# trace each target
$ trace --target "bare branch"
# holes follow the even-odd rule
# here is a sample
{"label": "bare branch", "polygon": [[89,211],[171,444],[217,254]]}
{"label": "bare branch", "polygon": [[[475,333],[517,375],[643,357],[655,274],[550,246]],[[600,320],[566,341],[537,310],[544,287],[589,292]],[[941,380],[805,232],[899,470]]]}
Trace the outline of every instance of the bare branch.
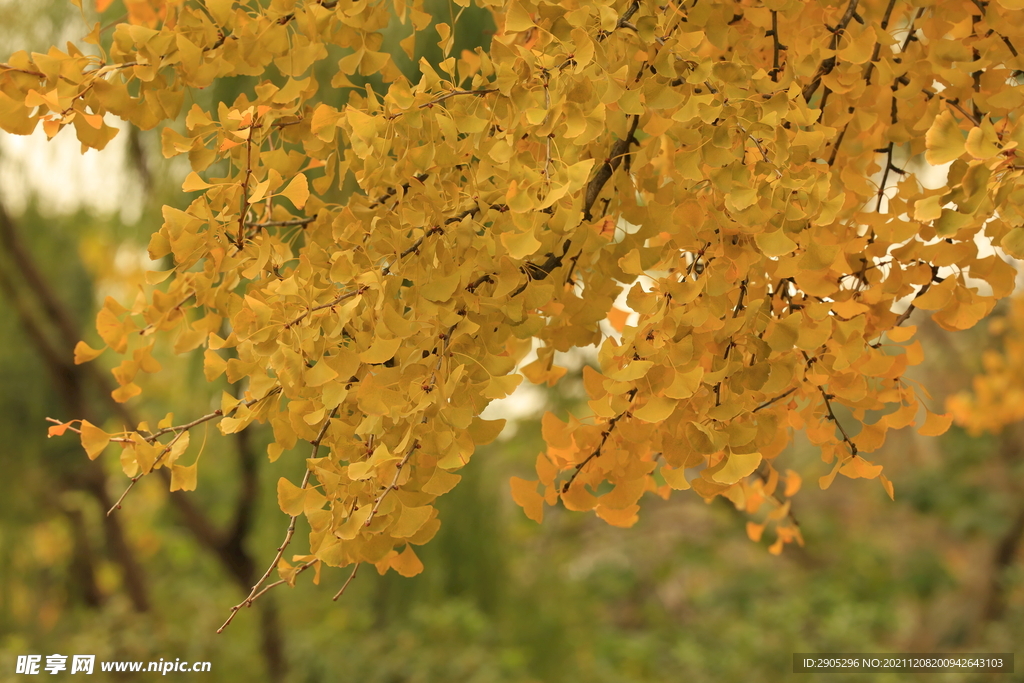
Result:
{"label": "bare branch", "polygon": [[[255,583],[246,599],[233,607],[229,616],[222,626],[216,631],[220,633],[230,624],[234,617],[241,608],[250,606],[257,599],[268,590],[285,582],[283,579],[263,587],[263,585],[278,566],[294,535],[297,520],[300,515],[293,515],[290,519],[283,542],[278,548],[275,557],[259,580]],[[325,421],[317,437],[312,443],[313,448],[310,458],[316,459],[322,441],[328,430],[332,420],[338,411],[336,407]],[[307,487],[312,470],[308,466],[299,488],[303,490]],[[314,558],[297,570],[296,574],[318,561]]]}
{"label": "bare branch", "polygon": [[344,583],[339,591],[335,595],[332,599],[336,601],[342,596],[349,585],[355,578],[361,563],[357,562],[354,566],[352,571],[349,577]]}
{"label": "bare branch", "polygon": [[318,216],[307,217],[307,218],[276,221],[250,222],[246,222],[245,227],[250,228],[279,227],[300,226],[305,226],[315,221]]}
{"label": "bare branch", "polygon": [[757,412],[770,406],[787,397],[796,391],[795,387],[765,402],[754,408],[752,412]]}

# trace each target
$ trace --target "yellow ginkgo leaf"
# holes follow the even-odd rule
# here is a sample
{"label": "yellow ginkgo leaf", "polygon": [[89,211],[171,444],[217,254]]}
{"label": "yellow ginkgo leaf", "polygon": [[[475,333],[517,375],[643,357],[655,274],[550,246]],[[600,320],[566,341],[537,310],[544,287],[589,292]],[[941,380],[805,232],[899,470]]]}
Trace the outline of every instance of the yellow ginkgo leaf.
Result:
{"label": "yellow ginkgo leaf", "polygon": [[90,459],[96,459],[103,451],[110,442],[110,435],[84,419],[81,424],[80,430],[81,443]]}
{"label": "yellow ginkgo leaf", "polygon": [[943,110],[935,119],[925,136],[926,160],[929,164],[938,165],[947,163],[961,156],[965,150],[965,142],[963,134],[956,120],[948,110]]}
{"label": "yellow ginkgo leaf", "polygon": [[307,179],[304,173],[298,173],[279,194],[287,198],[299,209],[304,208],[310,195],[309,187]]}
{"label": "yellow ginkgo leaf", "polygon": [[750,475],[756,470],[762,459],[761,453],[756,452],[742,454],[732,453],[728,454],[725,466],[716,473],[712,475],[712,479],[721,484],[733,484]]}
{"label": "yellow ginkgo leaf", "polygon": [[278,503],[281,510],[286,514],[292,516],[296,516],[302,513],[305,499],[305,490],[291,483],[288,479],[282,477],[278,479],[277,489]]}
{"label": "yellow ginkgo leaf", "polygon": [[525,480],[518,477],[512,477],[510,481],[512,496],[514,501],[522,508],[527,517],[539,523],[543,521],[543,500],[540,494],[536,490],[538,482]]}
{"label": "yellow ginkgo leaf", "polygon": [[77,365],[90,361],[102,354],[105,348],[97,350],[92,348],[83,341],[79,341],[76,345],[74,351],[74,362]]}
{"label": "yellow ginkgo leaf", "polygon": [[187,176],[182,185],[182,190],[186,192],[191,192],[203,190],[212,187],[212,185],[206,182],[194,171],[192,171]]}
{"label": "yellow ginkgo leaf", "polygon": [[171,476],[170,491],[195,491],[197,484],[197,464],[185,466],[175,464],[171,468]]}
{"label": "yellow ginkgo leaf", "polygon": [[408,578],[417,575],[423,571],[424,567],[422,563],[411,547],[411,545],[407,545],[404,551],[392,557],[390,566],[398,573],[402,576]]}
{"label": "yellow ginkgo leaf", "polygon": [[387,339],[380,337],[375,337],[370,347],[359,354],[359,359],[365,363],[374,364],[383,363],[394,357],[402,342],[402,339]]}

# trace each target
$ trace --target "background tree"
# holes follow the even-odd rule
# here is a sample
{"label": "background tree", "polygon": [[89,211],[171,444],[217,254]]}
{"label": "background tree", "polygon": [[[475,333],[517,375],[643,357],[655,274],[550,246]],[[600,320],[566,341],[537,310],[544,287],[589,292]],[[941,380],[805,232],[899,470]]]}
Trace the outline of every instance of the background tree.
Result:
{"label": "background tree", "polygon": [[[754,517],[747,532],[758,539],[766,523],[774,526],[775,550],[801,537],[787,503],[800,479],[774,466],[789,437],[781,425],[805,430],[836,474],[877,478],[881,468],[860,456],[879,447],[886,431],[913,422],[919,405],[902,372],[921,355],[904,324],[915,307],[930,309],[945,328],[967,327],[989,311],[995,298],[982,295],[964,278],[987,279],[996,298],[1012,290],[1012,267],[974,242],[979,234],[1018,253],[1013,202],[1016,50],[996,4],[965,27],[953,5],[811,8],[802,3],[761,8],[729,4],[663,8],[639,4],[571,13],[552,5],[507,7],[490,51],[451,57],[454,21],[438,28],[444,61],[411,86],[381,44],[388,15],[381,6],[344,11],[329,3],[240,6],[130,6],[128,25],[116,28],[107,59],[55,54],[57,72],[27,55],[12,56],[4,77],[8,128],[33,124],[33,109],[49,110],[48,133],[73,124],[85,143],[100,145],[111,133],[93,117],[108,110],[149,128],[174,112],[183,85],[202,87],[216,76],[261,74],[267,80],[210,116],[193,107],[183,134],[164,129],[164,153],[188,151],[194,170],[184,189],[206,191],[184,211],[168,209],[150,254],[174,257],[165,287],[125,310],[109,299],[97,326],[105,343],[132,354],[115,371],[119,401],[139,393],[138,373],[157,369],[150,333],[173,330],[176,352],[206,344],[206,377],[249,378],[244,392],[202,418],[234,434],[256,419],[273,425],[272,459],[303,438],[316,444],[301,485],[280,483],[278,500],[287,514],[310,519],[312,554],[274,563],[286,582],[306,568],[367,561],[411,575],[421,567],[411,548],[437,531],[433,499],[450,488],[475,445],[494,437],[497,428],[476,417],[489,400],[508,394],[518,379],[510,373],[535,336],[545,344],[523,372],[536,383],[558,381],[553,352],[599,341],[599,370],[583,369],[591,420],[544,418],[547,449],[537,461],[540,483],[513,479],[513,494],[534,518],[560,497],[570,509],[592,509],[612,524],[632,525],[643,491],[693,487],[705,499],[722,495]],[[115,439],[129,477],[170,469],[172,488],[194,488],[195,465],[179,465],[190,432],[169,423],[119,432],[74,422],[92,456]],[[347,102],[311,104],[315,80],[301,81],[310,64],[330,54],[324,43],[349,48],[332,80]],[[925,190],[898,158],[926,151],[932,163],[961,158],[941,192]],[[611,303],[641,275],[625,302],[639,314],[627,327]],[[922,433],[940,433],[945,421],[929,413]],[[610,312],[621,339],[599,324]],[[978,62],[965,81],[956,62]],[[411,10],[411,24],[425,29],[426,18]],[[894,313],[897,299],[909,297],[912,307]],[[81,344],[79,361],[96,354]]]}

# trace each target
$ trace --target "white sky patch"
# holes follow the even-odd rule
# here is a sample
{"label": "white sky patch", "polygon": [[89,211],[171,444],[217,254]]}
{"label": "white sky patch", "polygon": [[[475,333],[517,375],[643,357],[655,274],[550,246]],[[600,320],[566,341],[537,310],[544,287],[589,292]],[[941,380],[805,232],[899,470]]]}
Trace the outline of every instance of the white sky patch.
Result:
{"label": "white sky patch", "polygon": [[126,171],[127,139],[126,123],[108,119],[107,124],[119,127],[119,132],[104,150],[89,150],[84,153],[71,125],[67,127],[49,141],[40,125],[29,137],[0,133],[0,196],[13,213],[18,214],[25,210],[30,196],[36,196],[41,214],[50,216],[71,214],[82,208],[101,215],[121,212],[124,219],[137,218],[141,206],[140,197],[130,198],[130,190],[136,183],[129,183]]}

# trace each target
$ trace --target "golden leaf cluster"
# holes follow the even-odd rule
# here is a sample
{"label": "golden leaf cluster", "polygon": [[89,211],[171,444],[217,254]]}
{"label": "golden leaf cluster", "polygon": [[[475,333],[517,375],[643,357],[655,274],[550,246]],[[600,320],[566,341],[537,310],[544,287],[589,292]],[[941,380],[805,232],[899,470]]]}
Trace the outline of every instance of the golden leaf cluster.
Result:
{"label": "golden leaf cluster", "polygon": [[[280,509],[311,526],[309,566],[371,563],[409,576],[421,568],[412,547],[429,541],[440,524],[433,501],[456,485],[476,446],[493,441],[503,424],[479,418],[486,406],[516,389],[519,363],[539,340],[538,359],[520,369],[531,382],[555,384],[566,371],[554,364],[554,353],[596,344],[599,364],[583,371],[591,415],[542,420],[547,449],[536,458],[536,480],[512,479],[512,496],[538,522],[546,504],[591,511],[613,525],[633,525],[643,493],[690,489],[706,499],[723,496],[751,515],[750,538],[772,529],[774,553],[801,537],[789,507],[801,478],[776,464],[794,429],[804,432],[832,467],[819,483],[828,488],[835,476],[878,479],[892,496],[892,485],[870,459],[889,431],[914,424],[922,405],[903,373],[924,358],[909,315],[921,308],[946,330],[972,327],[1013,289],[1015,270],[1005,255],[1024,257],[1024,190],[1020,152],[1024,24],[1019,1],[808,0],[474,0],[494,13],[498,30],[487,49],[451,54],[456,25],[434,24],[421,2],[297,0],[148,2],[154,17],[118,24],[106,49],[95,29],[93,55],[77,50],[14,54],[0,72],[0,127],[24,135],[40,123],[51,137],[70,124],[84,147],[101,148],[115,134],[107,115],[161,131],[164,156],[186,155],[192,169],[181,188],[194,199],[184,211],[169,208],[148,249],[172,269],[150,275],[151,291],[128,306],[108,299],[96,322],[104,344],[125,358],[115,370],[118,401],[138,395],[137,375],[161,370],[151,353],[157,340],[182,353],[202,353],[207,379],[243,383],[242,399],[226,395],[214,418],[226,434],[260,421],[273,427],[272,461],[304,441],[317,444],[302,483],[280,481]],[[188,424],[115,434],[128,476],[171,465]],[[208,111],[195,104],[179,118],[187,90],[240,74],[257,79],[253,90]],[[412,33],[400,46],[411,56],[417,42],[440,40],[441,63],[420,62],[418,80],[404,76],[381,32],[397,23]],[[921,433],[940,434],[950,418],[925,411]],[[930,165],[948,164],[947,179],[937,189],[922,182]],[[82,438],[92,456],[106,437],[83,425]],[[320,83],[310,67],[327,59],[335,75]],[[612,306],[624,287],[634,323]],[[100,352],[82,344],[76,358],[84,363]],[[178,474],[182,489],[195,485],[195,470]]]}

